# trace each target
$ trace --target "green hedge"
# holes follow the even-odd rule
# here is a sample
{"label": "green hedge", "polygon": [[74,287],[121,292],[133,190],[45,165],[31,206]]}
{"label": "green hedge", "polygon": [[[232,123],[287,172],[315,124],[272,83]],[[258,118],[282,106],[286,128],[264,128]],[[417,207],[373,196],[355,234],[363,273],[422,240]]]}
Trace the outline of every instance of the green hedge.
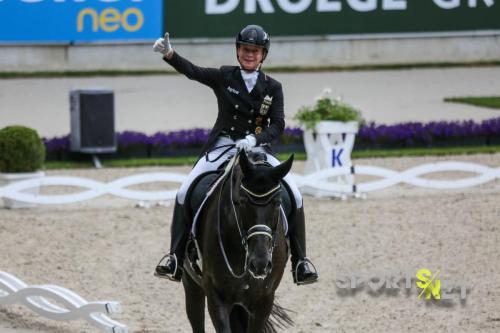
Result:
{"label": "green hedge", "polygon": [[33,172],[42,168],[45,158],[45,147],[37,132],[35,130],[22,126],[9,126],[0,130],[0,172],[8,173],[25,172]]}

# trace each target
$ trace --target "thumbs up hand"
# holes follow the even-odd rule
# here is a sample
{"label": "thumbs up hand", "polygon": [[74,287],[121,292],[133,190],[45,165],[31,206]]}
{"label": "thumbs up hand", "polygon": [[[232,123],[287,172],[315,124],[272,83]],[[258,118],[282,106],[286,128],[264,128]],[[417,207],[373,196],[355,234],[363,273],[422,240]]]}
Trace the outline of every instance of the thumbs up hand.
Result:
{"label": "thumbs up hand", "polygon": [[153,50],[156,52],[160,53],[165,56],[170,57],[173,53],[173,49],[171,46],[169,39],[169,34],[170,33],[166,32],[163,38],[161,38],[157,39],[153,46]]}

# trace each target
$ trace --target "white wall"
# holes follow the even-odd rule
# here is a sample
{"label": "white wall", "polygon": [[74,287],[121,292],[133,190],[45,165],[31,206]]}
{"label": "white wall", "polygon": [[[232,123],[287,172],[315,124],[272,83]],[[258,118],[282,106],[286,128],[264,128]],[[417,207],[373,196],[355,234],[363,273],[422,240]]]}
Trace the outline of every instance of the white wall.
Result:
{"label": "white wall", "polygon": [[[429,35],[425,37],[389,36],[370,37],[360,36],[354,39],[332,38],[291,38],[273,39],[270,53],[265,66],[337,66],[379,64],[395,64],[433,62],[464,62],[500,60],[500,32],[491,32],[473,36],[453,36],[441,37]],[[147,43],[129,44],[98,44],[34,46],[4,45],[0,46],[0,71],[82,70],[99,69],[167,69],[157,54],[152,53],[152,41]],[[178,52],[197,64],[208,66],[217,66],[235,63],[234,40],[225,39],[212,41],[202,40],[196,41],[178,40],[172,39],[173,46]]]}

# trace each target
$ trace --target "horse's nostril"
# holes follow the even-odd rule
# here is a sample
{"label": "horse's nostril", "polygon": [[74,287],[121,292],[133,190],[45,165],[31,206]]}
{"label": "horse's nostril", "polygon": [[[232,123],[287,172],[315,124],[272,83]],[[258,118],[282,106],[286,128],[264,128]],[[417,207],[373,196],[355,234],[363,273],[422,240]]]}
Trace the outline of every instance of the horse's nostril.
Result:
{"label": "horse's nostril", "polygon": [[271,261],[269,261],[266,267],[266,273],[272,272],[271,271],[273,266]]}
{"label": "horse's nostril", "polygon": [[248,270],[255,276],[260,276],[260,277],[264,276],[268,274],[270,270],[270,267],[269,262],[263,261],[254,260],[250,260],[248,266]]}
{"label": "horse's nostril", "polygon": [[255,265],[253,261],[250,261],[249,264],[249,270],[255,273],[257,272]]}

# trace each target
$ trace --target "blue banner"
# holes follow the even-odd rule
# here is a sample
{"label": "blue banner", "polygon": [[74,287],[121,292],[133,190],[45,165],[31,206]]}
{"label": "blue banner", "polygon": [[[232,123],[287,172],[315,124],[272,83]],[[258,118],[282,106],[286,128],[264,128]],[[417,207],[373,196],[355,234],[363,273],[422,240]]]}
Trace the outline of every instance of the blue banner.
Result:
{"label": "blue banner", "polygon": [[59,43],[77,43],[115,41],[133,41],[157,38],[162,35],[163,25],[163,1],[159,0],[0,0],[0,43],[50,42]]}

